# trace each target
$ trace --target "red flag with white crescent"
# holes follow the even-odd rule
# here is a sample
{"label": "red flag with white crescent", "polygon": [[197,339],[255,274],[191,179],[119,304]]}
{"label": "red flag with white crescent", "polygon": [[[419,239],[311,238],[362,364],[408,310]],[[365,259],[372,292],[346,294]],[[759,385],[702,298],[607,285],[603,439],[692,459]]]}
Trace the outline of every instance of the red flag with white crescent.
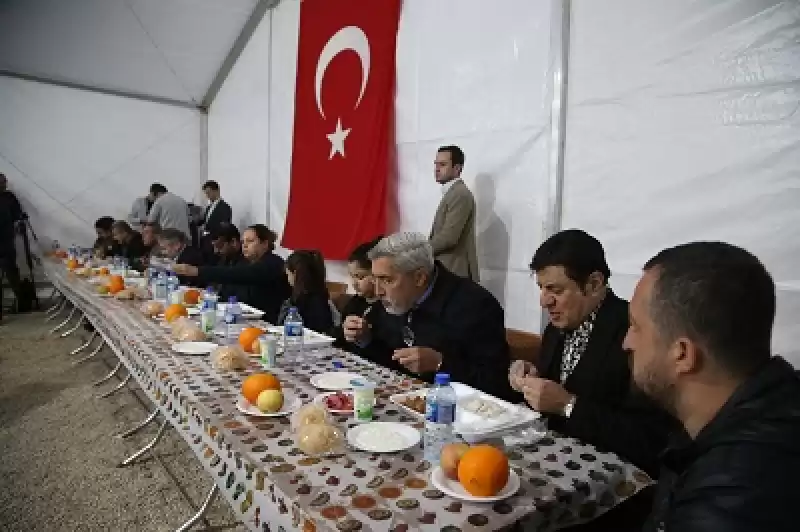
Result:
{"label": "red flag with white crescent", "polygon": [[396,41],[402,0],[302,0],[300,11],[300,19],[290,197],[282,245],[290,249],[319,249],[327,259],[345,259],[353,248],[387,231],[393,211],[390,199],[394,197],[395,175],[394,109]]}

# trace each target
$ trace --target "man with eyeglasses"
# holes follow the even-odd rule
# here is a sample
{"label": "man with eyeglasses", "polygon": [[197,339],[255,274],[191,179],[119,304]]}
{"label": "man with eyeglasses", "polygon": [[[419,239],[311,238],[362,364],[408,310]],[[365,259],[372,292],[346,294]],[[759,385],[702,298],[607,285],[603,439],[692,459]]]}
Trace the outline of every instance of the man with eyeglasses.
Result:
{"label": "man with eyeglasses", "polygon": [[491,293],[473,281],[456,275],[434,260],[432,247],[424,235],[416,233],[396,233],[380,240],[369,253],[375,285],[375,292],[382,302],[365,316],[348,316],[343,325],[344,339],[361,347],[361,355],[387,367],[430,381],[437,372],[449,372],[452,380],[466,384],[501,398],[509,398],[511,391],[506,376],[509,365],[509,351],[505,336],[503,308]]}

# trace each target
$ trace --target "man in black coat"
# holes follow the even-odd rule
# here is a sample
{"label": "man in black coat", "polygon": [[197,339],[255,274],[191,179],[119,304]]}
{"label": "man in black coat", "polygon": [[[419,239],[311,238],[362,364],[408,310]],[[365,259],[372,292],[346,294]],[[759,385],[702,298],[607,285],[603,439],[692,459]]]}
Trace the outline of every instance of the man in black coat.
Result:
{"label": "man in black coat", "polygon": [[[513,388],[523,392],[528,405],[544,415],[550,429],[615,453],[655,476],[658,470],[658,458],[665,445],[673,423],[651,400],[634,391],[627,353],[622,346],[628,327],[628,304],[613,293],[608,285],[610,273],[602,246],[595,238],[580,230],[564,230],[550,237],[537,250],[530,265],[540,288],[540,302],[551,320],[543,333],[541,351],[536,366],[520,361],[514,362],[509,377]],[[639,530],[648,512],[652,491],[637,496],[603,517],[600,522],[586,525],[580,530]]]}
{"label": "man in black coat", "polygon": [[[0,174],[0,269],[7,279],[17,301],[21,301],[20,286],[20,274],[17,264],[15,242],[17,228],[25,216],[20,203],[15,194],[7,189],[7,179],[4,174]],[[0,306],[2,302],[0,297]]]}
{"label": "man in black coat", "polygon": [[273,253],[276,234],[263,225],[257,224],[247,228],[242,235],[242,252],[247,262],[229,266],[208,266],[198,267],[186,264],[176,264],[175,269],[176,273],[189,277],[197,278],[198,283],[207,284],[237,285],[238,293],[242,295],[241,301],[264,312],[264,320],[275,324],[282,303],[290,294],[290,289],[286,275],[283,259]]}
{"label": "man in black coat", "polygon": [[159,247],[162,253],[165,257],[174,261],[175,265],[174,270],[178,277],[182,285],[193,286],[200,286],[192,276],[182,275],[177,266],[180,265],[189,265],[192,267],[198,267],[204,263],[204,259],[200,250],[190,245],[187,235],[178,229],[172,228],[168,229],[163,229],[158,236]]}
{"label": "man in black coat", "polygon": [[208,206],[204,210],[203,215],[198,224],[202,229],[200,236],[200,248],[206,257],[206,262],[210,262],[214,252],[212,244],[213,238],[223,227],[232,225],[232,210],[229,204],[221,198],[220,187],[216,181],[207,181],[202,188],[209,202]]}
{"label": "man in black coat", "polygon": [[505,335],[503,308],[491,293],[473,281],[453,274],[433,259],[432,247],[424,235],[413,233],[397,233],[382,239],[369,253],[377,294],[383,305],[375,305],[366,317],[347,315],[343,328],[345,339],[361,348],[360,354],[379,364],[416,376],[430,382],[437,372],[449,373],[452,381],[460,382],[501,398],[507,398],[512,394],[506,378],[509,365],[509,351]]}
{"label": "man in black coat", "polygon": [[119,220],[112,225],[112,235],[117,247],[117,255],[126,258],[130,266],[140,262],[143,257],[147,254],[147,250],[140,233],[133,230],[129,224],[125,221]]}
{"label": "man in black coat", "polygon": [[624,345],[631,350],[635,383],[683,425],[663,457],[663,466],[653,511],[646,532],[792,532],[799,529],[796,509],[800,471],[800,376],[783,358],[771,355],[771,339],[776,307],[775,284],[762,263],[746,250],[720,242],[695,242],[664,250],[647,262],[631,303],[631,327]]}

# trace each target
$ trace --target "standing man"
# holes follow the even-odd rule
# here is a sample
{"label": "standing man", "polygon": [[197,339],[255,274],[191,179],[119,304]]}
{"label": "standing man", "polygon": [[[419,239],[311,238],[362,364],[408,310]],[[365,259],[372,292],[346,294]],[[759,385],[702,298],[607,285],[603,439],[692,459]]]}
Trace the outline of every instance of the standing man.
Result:
{"label": "standing man", "polygon": [[205,238],[216,233],[223,225],[231,225],[232,221],[232,208],[221,198],[219,184],[215,181],[208,181],[204,184],[202,189],[209,201],[200,224],[203,228],[202,236]]}
{"label": "standing man", "polygon": [[189,208],[186,202],[178,196],[169,192],[163,185],[156,183],[150,187],[149,198],[154,201],[153,205],[148,216],[148,222],[156,222],[162,230],[171,229],[176,229],[182,232],[189,238],[191,236],[189,222]]}
{"label": "standing man", "polygon": [[212,236],[218,233],[223,227],[231,225],[232,219],[232,208],[221,198],[219,184],[215,181],[207,181],[202,188],[209,202],[198,225],[202,227],[202,231],[200,234],[200,248],[208,260],[214,257],[214,250],[212,244]]}
{"label": "standing man", "polygon": [[439,261],[449,270],[457,275],[479,282],[479,273],[475,237],[475,203],[473,195],[460,178],[465,159],[463,151],[457,146],[444,146],[438,149],[435,161],[435,179],[442,187],[442,198],[435,215],[429,239],[433,250],[435,259]]}
{"label": "standing man", "polygon": [[131,210],[127,218],[129,224],[135,231],[141,231],[148,218],[149,213],[153,205],[153,201],[149,196],[134,199]]}
{"label": "standing man", "polygon": [[16,258],[15,241],[16,229],[25,217],[20,204],[15,194],[7,189],[7,179],[4,174],[0,174],[0,270],[8,279],[11,288],[18,302],[20,301],[20,276]]}

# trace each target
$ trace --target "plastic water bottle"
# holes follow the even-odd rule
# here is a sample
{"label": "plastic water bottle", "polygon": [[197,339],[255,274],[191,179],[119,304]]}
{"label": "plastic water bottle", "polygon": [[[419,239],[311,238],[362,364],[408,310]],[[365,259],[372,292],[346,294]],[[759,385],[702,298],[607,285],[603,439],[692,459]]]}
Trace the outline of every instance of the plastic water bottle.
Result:
{"label": "plastic water bottle", "polygon": [[230,296],[228,303],[225,309],[224,319],[226,328],[225,332],[227,343],[232,343],[236,341],[237,334],[236,325],[241,319],[242,311],[235,296]]}
{"label": "plastic water bottle", "polygon": [[217,305],[218,296],[214,291],[213,287],[208,287],[202,295],[201,320],[201,328],[204,333],[209,336],[213,333],[216,327]]}
{"label": "plastic water bottle", "polygon": [[72,243],[69,249],[68,254],[68,258],[71,259],[76,259],[77,257],[77,245],[74,243]]}
{"label": "plastic water bottle", "polygon": [[167,280],[166,275],[162,270],[156,278],[154,284],[153,298],[158,301],[166,302],[168,301],[167,284]]}
{"label": "plastic water bottle", "polygon": [[287,362],[296,360],[302,357],[304,349],[304,328],[303,321],[296,307],[291,307],[288,312],[284,320],[283,342],[284,354]]}
{"label": "plastic water bottle", "polygon": [[424,458],[434,466],[439,466],[441,450],[447,444],[455,440],[453,429],[455,418],[456,393],[450,385],[450,375],[445,373],[437,373],[435,377],[435,386],[428,391],[426,398],[425,424],[423,441],[424,451]]}
{"label": "plastic water bottle", "polygon": [[180,287],[180,282],[177,276],[174,272],[170,270],[167,275],[167,292],[168,296],[167,298],[169,303],[172,303],[173,294],[179,291]]}

